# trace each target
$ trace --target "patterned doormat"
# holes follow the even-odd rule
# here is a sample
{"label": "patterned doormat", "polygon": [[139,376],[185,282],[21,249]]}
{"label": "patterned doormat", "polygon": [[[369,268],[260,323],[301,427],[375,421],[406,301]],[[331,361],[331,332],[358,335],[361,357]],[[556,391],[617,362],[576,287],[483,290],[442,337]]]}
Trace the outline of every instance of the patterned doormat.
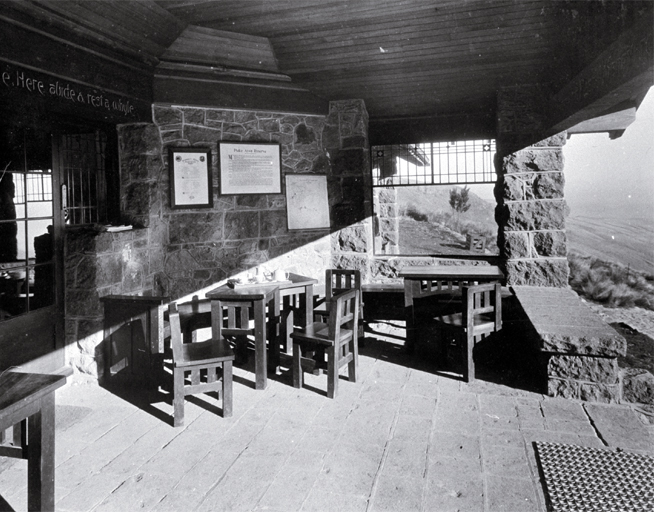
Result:
{"label": "patterned doormat", "polygon": [[654,456],[650,456],[627,452],[554,443],[535,442],[538,459],[545,482],[549,512],[630,512],[654,510]]}

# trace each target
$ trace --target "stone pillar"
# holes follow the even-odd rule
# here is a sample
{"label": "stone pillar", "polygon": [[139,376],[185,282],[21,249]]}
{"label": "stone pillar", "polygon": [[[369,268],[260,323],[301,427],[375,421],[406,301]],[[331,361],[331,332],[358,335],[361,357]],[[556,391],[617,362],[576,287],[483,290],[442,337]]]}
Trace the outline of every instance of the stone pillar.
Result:
{"label": "stone pillar", "polygon": [[372,226],[371,178],[369,168],[368,115],[363,100],[331,101],[330,110],[323,133],[323,144],[330,156],[332,164],[328,179],[331,216],[331,234],[332,266],[339,268],[360,269],[364,281],[368,280],[370,258],[373,253]]}
{"label": "stone pillar", "polygon": [[526,285],[556,287],[568,287],[568,271],[565,222],[567,207],[564,199],[563,148],[566,138],[565,132],[541,141],[539,133],[542,128],[542,96],[538,87],[525,86],[503,89],[498,95],[498,156],[496,162],[498,181],[496,192],[498,203],[496,214],[499,230],[500,255],[503,261],[509,285]]}
{"label": "stone pillar", "polygon": [[384,254],[399,254],[399,215],[397,201],[397,189],[390,188],[377,188],[373,189],[374,201],[378,205],[377,216],[373,219],[374,227],[375,244],[379,251]]}

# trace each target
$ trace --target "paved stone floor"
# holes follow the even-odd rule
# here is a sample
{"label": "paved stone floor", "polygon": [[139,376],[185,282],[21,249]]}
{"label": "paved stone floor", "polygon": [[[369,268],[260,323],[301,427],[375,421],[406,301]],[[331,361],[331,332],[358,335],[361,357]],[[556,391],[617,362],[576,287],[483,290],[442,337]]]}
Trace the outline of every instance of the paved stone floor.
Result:
{"label": "paved stone floor", "polygon": [[[235,370],[233,418],[220,417],[220,402],[206,396],[188,398],[184,428],[172,428],[172,407],[166,395],[143,396],[137,388],[111,392],[98,386],[75,380],[57,392],[56,471],[56,510],[61,511],[297,511],[547,511],[545,497],[532,442],[545,441],[654,453],[654,431],[628,406],[592,404],[545,397],[513,378],[493,378],[492,372],[471,385],[435,371],[427,350],[408,356],[402,350],[402,326],[374,324],[361,350],[359,382],[341,381],[337,400],[326,398],[326,377],[307,376],[307,387],[294,390],[287,372],[273,377],[265,391],[253,390],[253,374],[242,367]],[[0,458],[0,495],[14,510],[26,509],[26,461]]]}

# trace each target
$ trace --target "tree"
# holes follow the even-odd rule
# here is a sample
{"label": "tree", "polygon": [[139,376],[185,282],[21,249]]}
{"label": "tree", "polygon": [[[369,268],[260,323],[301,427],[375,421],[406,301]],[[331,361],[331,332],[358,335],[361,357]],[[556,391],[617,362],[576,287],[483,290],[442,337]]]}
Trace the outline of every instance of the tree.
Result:
{"label": "tree", "polygon": [[455,214],[455,221],[458,231],[459,227],[459,216],[470,209],[470,197],[469,195],[470,191],[466,185],[463,189],[456,187],[450,190],[450,196],[449,203]]}

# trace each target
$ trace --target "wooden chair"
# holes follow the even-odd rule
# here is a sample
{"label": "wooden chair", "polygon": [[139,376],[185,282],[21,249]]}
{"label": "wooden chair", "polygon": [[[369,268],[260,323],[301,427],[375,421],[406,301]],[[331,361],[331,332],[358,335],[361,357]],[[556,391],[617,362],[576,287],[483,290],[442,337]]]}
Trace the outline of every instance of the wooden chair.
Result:
{"label": "wooden chair", "polygon": [[475,381],[475,370],[473,356],[473,349],[476,342],[493,332],[501,331],[502,325],[502,309],[501,286],[498,282],[478,285],[462,287],[462,312],[438,316],[434,319],[444,335],[440,338],[447,350],[448,344],[448,333],[454,335],[455,339],[461,341],[464,362],[463,369],[463,379],[467,382]]}
{"label": "wooden chair", "polygon": [[356,334],[359,321],[359,290],[351,289],[332,296],[329,301],[329,308],[330,312],[327,323],[323,322],[315,322],[301,329],[295,329],[291,336],[293,340],[293,386],[300,389],[303,385],[303,353],[312,352],[323,346],[327,354],[327,363],[328,383],[327,394],[329,398],[334,398],[337,393],[340,368],[348,364],[348,379],[352,382],[356,382],[358,362],[358,340]]}
{"label": "wooden chair", "polygon": [[[228,343],[223,338],[213,338],[206,341],[190,343],[183,343],[181,324],[188,326],[192,319],[187,318],[187,312],[182,314],[175,303],[170,303],[168,312],[173,358],[173,391],[174,427],[182,426],[184,422],[184,410],[185,396],[216,391],[221,395],[223,403],[223,417],[230,417],[232,413],[232,367],[234,359],[234,353]],[[189,383],[185,375],[190,371]]]}
{"label": "wooden chair", "polygon": [[363,343],[364,333],[363,310],[363,304],[361,298],[361,278],[359,270],[331,269],[325,270],[325,298],[316,298],[314,301],[314,316],[316,321],[326,322],[329,315],[330,307],[330,299],[335,295],[343,291],[354,289],[359,290],[359,318],[357,332],[360,343]]}

